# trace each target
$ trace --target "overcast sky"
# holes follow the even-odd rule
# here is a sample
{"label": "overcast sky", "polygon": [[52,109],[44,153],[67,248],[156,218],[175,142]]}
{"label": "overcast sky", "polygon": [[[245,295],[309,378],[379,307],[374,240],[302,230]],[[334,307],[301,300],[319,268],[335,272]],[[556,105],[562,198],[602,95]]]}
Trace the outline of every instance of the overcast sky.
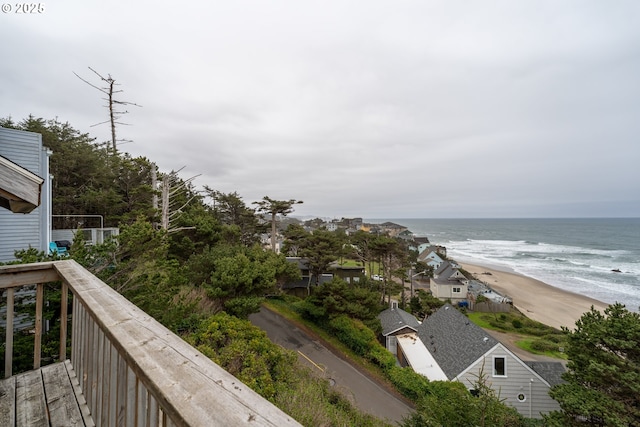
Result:
{"label": "overcast sky", "polygon": [[44,13],[15,13],[16,3],[4,3],[0,19],[0,116],[20,121],[30,114],[47,119],[56,118],[104,142],[110,138],[108,125],[90,127],[109,118],[102,95],[76,77],[73,72],[100,86],[90,67],[121,84],[121,100],[139,103],[143,108],[129,107],[118,137],[134,140],[120,149],[155,161],[163,173],[185,167],[180,175],[185,179],[201,173],[193,183],[226,192],[237,191],[248,204],[263,197],[304,200],[294,215],[378,218],[640,216],[640,3],[636,1],[537,0],[517,1],[331,1],[130,1],[43,1]]}

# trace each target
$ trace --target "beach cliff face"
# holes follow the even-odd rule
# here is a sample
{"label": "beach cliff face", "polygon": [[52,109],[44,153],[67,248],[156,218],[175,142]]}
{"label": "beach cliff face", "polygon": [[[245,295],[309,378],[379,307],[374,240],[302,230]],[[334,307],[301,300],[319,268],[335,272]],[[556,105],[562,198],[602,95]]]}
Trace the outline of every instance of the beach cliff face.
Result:
{"label": "beach cliff face", "polygon": [[601,312],[609,305],[595,299],[563,290],[532,278],[483,266],[465,263],[459,263],[466,271],[476,276],[477,279],[486,283],[497,292],[512,299],[514,306],[529,318],[556,328],[566,327],[574,330],[576,321],[593,306]]}

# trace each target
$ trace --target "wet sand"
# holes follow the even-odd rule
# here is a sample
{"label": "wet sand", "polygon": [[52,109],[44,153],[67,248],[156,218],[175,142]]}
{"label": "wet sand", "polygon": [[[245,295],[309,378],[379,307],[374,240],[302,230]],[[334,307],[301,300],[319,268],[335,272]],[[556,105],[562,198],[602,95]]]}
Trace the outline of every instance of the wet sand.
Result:
{"label": "wet sand", "polygon": [[559,329],[563,326],[574,330],[576,321],[593,306],[600,311],[604,311],[608,304],[595,299],[563,290],[529,277],[488,267],[465,263],[459,263],[465,270],[475,275],[477,279],[486,283],[497,292],[512,299],[513,305],[529,318]]}

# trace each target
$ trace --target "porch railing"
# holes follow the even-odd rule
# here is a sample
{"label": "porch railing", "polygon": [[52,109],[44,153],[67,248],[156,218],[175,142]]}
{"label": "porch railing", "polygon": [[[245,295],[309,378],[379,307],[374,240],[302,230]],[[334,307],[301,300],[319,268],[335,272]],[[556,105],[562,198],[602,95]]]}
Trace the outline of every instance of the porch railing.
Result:
{"label": "porch railing", "polygon": [[[98,426],[214,426],[247,425],[294,426],[300,424],[256,393],[72,260],[7,266],[0,266],[0,290],[6,290],[7,304],[5,350],[5,376],[12,376],[14,295],[15,289],[36,284],[34,369],[40,368],[44,288],[44,283],[61,282],[61,304],[59,357],[62,362],[69,356],[93,419]],[[69,308],[67,304],[69,291],[72,295],[71,323],[67,323]],[[67,355],[66,338],[71,327],[71,349]]]}

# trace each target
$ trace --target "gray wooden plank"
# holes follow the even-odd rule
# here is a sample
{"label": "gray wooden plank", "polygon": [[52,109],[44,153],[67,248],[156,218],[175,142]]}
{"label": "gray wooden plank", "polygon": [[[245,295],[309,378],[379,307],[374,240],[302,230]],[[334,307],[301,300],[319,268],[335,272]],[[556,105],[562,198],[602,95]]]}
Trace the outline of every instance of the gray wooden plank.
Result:
{"label": "gray wooden plank", "polygon": [[16,391],[15,382],[15,377],[0,381],[0,420],[8,426],[15,427],[15,395]]}
{"label": "gray wooden plank", "polygon": [[[256,425],[268,425],[281,427],[299,424],[272,404],[247,387],[238,387],[238,380],[170,331],[94,276],[80,267],[73,260],[55,261],[55,267],[74,292],[74,297],[91,310],[91,316],[118,350],[138,379],[138,396],[129,396],[129,402],[139,405],[132,411],[138,414],[137,421],[141,421],[147,413],[146,406],[146,393],[151,394],[174,424],[198,426],[225,425],[242,425],[252,420]],[[92,345],[83,348],[89,358],[95,356]],[[89,397],[93,390],[85,387],[84,392],[89,403],[94,400]],[[82,377],[93,376],[90,371]]]}
{"label": "gray wooden plank", "polygon": [[60,280],[58,273],[54,270],[51,262],[45,263],[27,264],[0,266],[0,289],[30,285],[38,283],[45,283]]}
{"label": "gray wooden plank", "polygon": [[64,363],[58,363],[46,366],[41,369],[42,373],[45,392],[49,413],[51,427],[63,427],[84,426],[84,424],[72,385]]}
{"label": "gray wooden plank", "polygon": [[85,426],[90,427],[95,427],[95,424],[91,415],[76,374],[72,365],[70,361],[66,360],[64,364],[70,379],[70,382],[74,391]]}
{"label": "gray wooden plank", "polygon": [[47,415],[42,377],[40,370],[34,370],[16,376],[16,425],[21,426],[37,426],[48,427],[49,423]]}

